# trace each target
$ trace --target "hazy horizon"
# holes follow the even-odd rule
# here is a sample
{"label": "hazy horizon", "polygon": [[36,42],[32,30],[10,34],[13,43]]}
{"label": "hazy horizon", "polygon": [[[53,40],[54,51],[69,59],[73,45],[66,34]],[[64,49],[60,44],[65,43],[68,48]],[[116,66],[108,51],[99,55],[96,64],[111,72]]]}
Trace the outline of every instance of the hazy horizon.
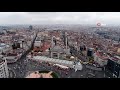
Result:
{"label": "hazy horizon", "polygon": [[32,24],[41,25],[45,25],[50,24],[48,25],[59,24],[73,24],[90,25],[97,25],[95,24],[100,23],[106,25],[119,25],[120,23],[120,12],[0,12],[0,25],[17,25],[15,24],[21,25],[28,24],[26,25],[30,24],[34,25]]}

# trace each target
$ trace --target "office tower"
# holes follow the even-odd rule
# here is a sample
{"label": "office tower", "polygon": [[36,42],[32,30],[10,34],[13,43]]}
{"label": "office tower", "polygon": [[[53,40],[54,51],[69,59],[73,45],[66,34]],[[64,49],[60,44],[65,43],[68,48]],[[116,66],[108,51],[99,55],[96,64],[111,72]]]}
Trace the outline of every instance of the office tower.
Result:
{"label": "office tower", "polygon": [[32,30],[33,28],[31,24],[29,27],[29,30]]}
{"label": "office tower", "polygon": [[93,56],[93,49],[91,48],[90,47],[87,51],[87,56]]}

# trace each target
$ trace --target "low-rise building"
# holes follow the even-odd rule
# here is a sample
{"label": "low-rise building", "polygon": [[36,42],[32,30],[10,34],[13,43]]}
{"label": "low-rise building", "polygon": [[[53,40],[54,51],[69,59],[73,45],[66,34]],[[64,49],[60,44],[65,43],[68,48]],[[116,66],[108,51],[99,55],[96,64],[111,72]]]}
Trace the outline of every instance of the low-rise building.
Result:
{"label": "low-rise building", "polygon": [[105,55],[101,55],[99,52],[95,52],[97,53],[94,53],[94,61],[97,63],[101,66],[107,65],[107,63],[109,56]]}

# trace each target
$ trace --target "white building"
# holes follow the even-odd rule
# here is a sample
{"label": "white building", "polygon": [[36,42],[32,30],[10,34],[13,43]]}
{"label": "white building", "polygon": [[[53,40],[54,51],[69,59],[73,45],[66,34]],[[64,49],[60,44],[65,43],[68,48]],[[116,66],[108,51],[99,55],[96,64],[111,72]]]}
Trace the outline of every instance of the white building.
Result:
{"label": "white building", "polygon": [[32,41],[27,41],[27,44],[30,48],[32,44]]}
{"label": "white building", "polygon": [[34,43],[34,46],[40,47],[42,45],[41,41],[41,37],[37,37]]}
{"label": "white building", "polygon": [[59,63],[59,67],[61,64],[63,68],[64,65],[64,69],[66,65],[66,69],[68,67],[73,68],[77,70],[82,70],[83,67],[81,63],[79,62],[75,64],[74,63],[73,61],[62,60],[58,59],[49,58],[44,56],[34,56],[31,58],[30,56],[29,59],[30,59],[41,62],[47,62],[51,63],[56,64],[58,65]]}
{"label": "white building", "polygon": [[8,78],[9,76],[9,74],[7,65],[7,61],[4,59],[0,58],[0,78]]}
{"label": "white building", "polygon": [[0,43],[0,53],[10,51],[11,49],[11,47],[10,46],[3,43]]}
{"label": "white building", "polygon": [[34,44],[34,46],[39,47],[42,45],[41,41],[35,41]]}

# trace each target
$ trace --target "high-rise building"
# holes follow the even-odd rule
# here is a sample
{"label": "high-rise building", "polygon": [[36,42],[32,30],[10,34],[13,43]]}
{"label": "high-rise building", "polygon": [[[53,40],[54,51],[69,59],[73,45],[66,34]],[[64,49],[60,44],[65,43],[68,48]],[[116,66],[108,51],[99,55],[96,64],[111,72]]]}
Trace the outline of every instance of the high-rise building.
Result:
{"label": "high-rise building", "polygon": [[6,59],[0,58],[0,78],[8,78],[9,77],[8,66],[7,68],[7,63]]}
{"label": "high-rise building", "polygon": [[87,56],[93,56],[94,50],[93,48],[89,48],[87,51]]}
{"label": "high-rise building", "polygon": [[107,76],[113,78],[113,77],[118,78],[120,77],[120,64],[119,64],[116,62],[110,59],[108,59],[107,66],[106,64],[105,71]]}
{"label": "high-rise building", "polygon": [[32,30],[33,28],[31,24],[29,27],[29,30]]}

